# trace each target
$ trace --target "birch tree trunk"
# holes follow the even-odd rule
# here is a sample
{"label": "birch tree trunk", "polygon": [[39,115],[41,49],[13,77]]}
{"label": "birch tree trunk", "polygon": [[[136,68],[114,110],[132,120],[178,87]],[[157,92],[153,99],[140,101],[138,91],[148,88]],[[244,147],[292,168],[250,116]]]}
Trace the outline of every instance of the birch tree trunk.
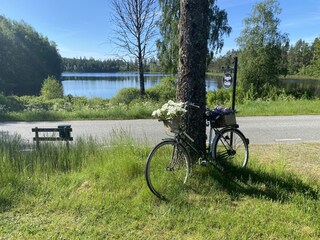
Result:
{"label": "birch tree trunk", "polygon": [[112,0],[113,12],[112,19],[115,27],[114,31],[115,35],[113,40],[110,40],[121,49],[124,51],[123,55],[125,59],[129,56],[133,56],[138,62],[138,66],[140,81],[140,93],[143,97],[145,94],[144,61],[154,53],[153,48],[149,44],[156,35],[157,13],[156,0]]}

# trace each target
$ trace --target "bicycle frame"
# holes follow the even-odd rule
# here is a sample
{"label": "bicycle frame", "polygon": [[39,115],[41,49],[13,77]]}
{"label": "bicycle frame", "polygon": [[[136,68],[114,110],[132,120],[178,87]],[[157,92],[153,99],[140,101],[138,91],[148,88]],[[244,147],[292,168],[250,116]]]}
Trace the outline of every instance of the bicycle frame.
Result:
{"label": "bicycle frame", "polygon": [[[213,142],[216,137],[221,135],[222,130],[227,129],[233,129],[238,128],[238,125],[227,127],[222,128],[220,129],[212,127],[210,125],[206,125],[209,126],[209,137],[207,143],[208,145],[205,151],[200,150],[200,147],[195,143],[194,139],[181,129],[178,130],[173,138],[167,138],[163,140],[170,139],[170,140],[174,139],[178,144],[184,145],[182,146],[187,146],[199,156],[201,160],[205,160],[214,161],[212,153],[212,146]],[[227,143],[228,147],[232,147],[233,137],[231,134],[231,137],[228,142],[226,139],[225,143]]]}
{"label": "bicycle frame", "polygon": [[[199,146],[195,143],[194,139],[190,136],[185,131],[180,128],[175,132],[175,136],[167,139],[173,140],[185,147],[187,146],[198,155],[200,156],[200,159],[207,161],[207,160],[212,161],[214,161],[214,159],[209,157],[214,155],[212,153],[213,149],[213,146],[212,146],[215,139],[219,136],[221,136],[221,132],[225,130],[226,129],[235,129],[239,127],[238,125],[224,127],[220,129],[213,126],[211,124],[210,120],[206,118],[206,126],[209,127],[209,137],[207,143],[208,145],[205,150],[206,151],[202,151]],[[233,135],[231,135],[229,139],[224,139],[229,148],[233,148],[232,144],[233,140]],[[188,103],[188,105],[194,107],[198,108],[200,107],[192,103]]]}
{"label": "bicycle frame", "polygon": [[214,137],[213,138],[213,133],[216,135],[219,130],[214,128],[210,127],[209,133],[208,146],[205,151],[200,150],[200,148],[195,142],[193,138],[184,131],[181,129],[179,129],[176,133],[175,131],[175,136],[171,138],[166,138],[162,140],[173,140],[171,139],[175,140],[178,144],[184,145],[182,146],[187,146],[198,155],[200,156],[200,158],[207,160],[209,159],[210,155],[212,155],[212,145]]}

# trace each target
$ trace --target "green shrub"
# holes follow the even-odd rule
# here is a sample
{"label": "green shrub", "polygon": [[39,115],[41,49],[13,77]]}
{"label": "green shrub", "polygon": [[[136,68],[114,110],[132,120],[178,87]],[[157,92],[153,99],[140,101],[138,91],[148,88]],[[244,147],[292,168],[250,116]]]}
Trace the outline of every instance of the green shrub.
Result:
{"label": "green shrub", "polygon": [[19,99],[19,100],[23,106],[23,110],[25,111],[36,112],[43,111],[47,111],[49,108],[48,103],[47,105],[45,100],[41,98],[36,96],[22,96],[17,98]]}
{"label": "green shrub", "polygon": [[218,89],[220,90],[212,91],[208,91],[206,96],[207,98],[207,104],[209,107],[213,107],[217,105],[225,105],[231,102],[232,95],[232,91],[227,89]]}
{"label": "green shrub", "polygon": [[53,77],[51,76],[47,77],[42,84],[41,92],[41,96],[46,99],[50,100],[51,99],[63,98],[63,88],[61,83]]}
{"label": "green shrub", "polygon": [[296,87],[292,89],[286,91],[286,94],[291,96],[296,99],[315,99],[316,97],[316,90],[314,89],[302,89],[298,87]]}
{"label": "green shrub", "polygon": [[23,109],[23,105],[19,102],[17,98],[13,96],[6,96],[1,93],[0,94],[0,111],[3,112],[20,111]]}
{"label": "green shrub", "polygon": [[126,104],[130,104],[130,102],[136,99],[139,99],[140,97],[140,90],[137,88],[122,88],[111,100],[110,99],[111,103],[116,104],[122,103]]}
{"label": "green shrub", "polygon": [[[175,99],[176,91],[176,82],[174,77],[171,76],[162,78],[160,84],[157,85],[151,88],[146,89],[146,93],[145,98],[153,102],[165,102],[171,99],[173,100]],[[140,94],[140,90],[137,88],[122,88],[112,99],[111,97],[110,102],[114,104],[119,104],[121,103],[129,105],[132,101],[141,101],[142,99]]]}
{"label": "green shrub", "polygon": [[20,96],[22,97],[17,97],[17,98],[20,102],[22,104],[23,108],[24,111],[33,112],[52,111],[54,111],[56,107],[56,105],[62,105],[64,100],[62,99],[49,99],[51,100],[46,99],[41,96],[40,97],[36,96]]}
{"label": "green shrub", "polygon": [[174,100],[176,97],[176,81],[174,76],[170,76],[162,78],[160,84],[146,90],[146,92],[147,98],[153,101],[158,102],[166,102],[171,99],[172,100]]}

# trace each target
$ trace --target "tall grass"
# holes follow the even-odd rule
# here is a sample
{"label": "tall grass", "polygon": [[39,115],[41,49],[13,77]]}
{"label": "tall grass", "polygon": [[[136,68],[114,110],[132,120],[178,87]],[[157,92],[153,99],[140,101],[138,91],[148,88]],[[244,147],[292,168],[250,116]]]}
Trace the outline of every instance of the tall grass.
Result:
{"label": "tall grass", "polygon": [[[250,146],[251,154],[247,171],[234,172],[216,165],[207,167],[195,166],[193,173],[186,186],[177,193],[177,197],[166,202],[159,200],[148,191],[144,178],[144,166],[150,147],[134,142],[128,134],[116,132],[111,141],[101,144],[92,139],[82,139],[71,144],[68,149],[65,144],[41,144],[40,149],[31,151],[24,151],[31,146],[22,142],[19,136],[2,135],[0,153],[0,239],[320,239],[320,209],[319,205],[320,181],[317,171],[308,171],[308,166],[315,168],[319,160],[319,144]],[[300,155],[292,153],[291,148],[306,154]],[[300,167],[302,161],[307,162],[304,172]]]}
{"label": "tall grass", "polygon": [[[151,113],[156,109],[160,107],[159,103],[145,102],[135,102],[135,104],[129,105],[116,105],[112,107],[99,110],[87,110],[85,109],[77,111],[72,111],[70,112],[66,111],[50,112],[46,111],[34,112],[14,112],[0,113],[0,117],[2,120],[13,121],[40,121],[63,120],[111,120],[134,119],[146,119],[151,118]],[[236,108],[238,112],[237,116],[265,116],[288,115],[301,115],[320,114],[320,107],[319,109],[320,100],[294,100],[284,100],[264,101],[260,100],[250,101],[246,101],[243,103],[236,103]],[[212,102],[208,107],[212,108],[217,104]],[[231,105],[227,103],[226,106],[230,107]]]}

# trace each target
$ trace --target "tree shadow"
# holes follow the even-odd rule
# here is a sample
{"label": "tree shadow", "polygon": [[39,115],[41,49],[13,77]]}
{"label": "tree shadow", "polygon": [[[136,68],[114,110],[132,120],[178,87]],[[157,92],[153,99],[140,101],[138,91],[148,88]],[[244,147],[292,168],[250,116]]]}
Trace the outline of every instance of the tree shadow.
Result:
{"label": "tree shadow", "polygon": [[2,213],[9,210],[12,206],[12,201],[10,199],[6,198],[0,196],[0,213]]}
{"label": "tree shadow", "polygon": [[283,203],[288,201],[295,195],[300,195],[309,199],[318,200],[320,195],[319,190],[311,184],[309,184],[304,181],[297,175],[290,172],[284,171],[280,173],[275,171],[273,172],[268,172],[261,168],[247,168],[245,169],[237,168],[226,163],[212,165],[207,172],[208,175],[203,177],[213,177],[220,187],[230,195],[233,200],[239,199],[243,195],[249,196],[253,198],[268,199],[274,201],[278,201]]}

